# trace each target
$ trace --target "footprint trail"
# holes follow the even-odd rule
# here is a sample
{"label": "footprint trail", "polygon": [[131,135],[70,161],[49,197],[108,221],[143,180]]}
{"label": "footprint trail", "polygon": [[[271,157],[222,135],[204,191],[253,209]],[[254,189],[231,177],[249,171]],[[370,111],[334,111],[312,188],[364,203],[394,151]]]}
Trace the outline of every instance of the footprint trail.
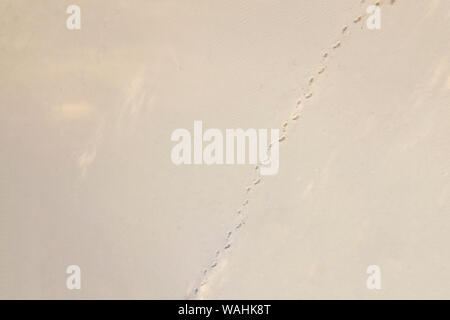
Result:
{"label": "footprint trail", "polygon": [[[233,240],[245,224],[246,218],[248,214],[246,210],[249,204],[249,200],[248,195],[257,187],[263,184],[263,177],[260,173],[260,165],[254,166],[254,176],[249,186],[245,187],[245,198],[235,212],[234,218],[235,222],[228,232],[225,235],[223,243],[220,249],[216,251],[213,259],[209,262],[209,266],[203,270],[197,285],[191,290],[187,297],[189,299],[195,299],[202,298],[202,292],[209,280],[212,274],[224,258],[224,254],[221,249],[227,253],[231,251]],[[325,51],[321,56],[321,60],[320,65],[316,68],[316,72],[308,78],[307,88],[297,101],[294,109],[289,118],[282,123],[281,130],[283,134],[279,139],[279,143],[285,141],[287,138],[288,129],[294,125],[298,120],[304,107],[304,100],[309,101],[313,96],[313,88],[317,83],[320,78],[326,71],[330,57],[330,52],[338,51],[346,37],[350,36],[350,29],[362,23],[363,19],[367,14],[362,14],[352,19],[352,23],[347,24],[342,26],[340,34],[342,36],[330,46],[329,51]],[[385,2],[378,0],[373,4],[380,6]],[[392,5],[395,3],[395,0],[385,0]],[[365,4],[366,0],[361,0],[360,4]],[[270,143],[267,149],[270,153]]]}

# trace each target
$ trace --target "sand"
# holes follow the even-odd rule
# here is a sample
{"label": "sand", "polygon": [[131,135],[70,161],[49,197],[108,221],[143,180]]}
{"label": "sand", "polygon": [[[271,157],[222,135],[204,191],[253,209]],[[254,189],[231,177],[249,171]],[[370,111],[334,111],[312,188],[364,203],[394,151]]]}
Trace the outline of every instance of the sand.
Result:
{"label": "sand", "polygon": [[[449,1],[381,1],[381,29],[368,30],[366,8],[376,1],[192,1],[77,1],[82,13],[82,30],[67,31],[65,1],[13,1],[0,1],[0,84],[0,235],[0,297],[16,299],[187,299],[341,299],[450,298],[450,210],[449,205],[450,111],[449,42],[450,6]],[[278,174],[260,178],[253,165],[175,165],[170,161],[171,133],[178,128],[191,128],[196,119],[209,128],[285,129],[286,138],[280,143],[280,168]],[[81,290],[66,289],[66,267],[75,264],[81,267]],[[381,290],[368,290],[366,268],[377,264],[381,270]]]}

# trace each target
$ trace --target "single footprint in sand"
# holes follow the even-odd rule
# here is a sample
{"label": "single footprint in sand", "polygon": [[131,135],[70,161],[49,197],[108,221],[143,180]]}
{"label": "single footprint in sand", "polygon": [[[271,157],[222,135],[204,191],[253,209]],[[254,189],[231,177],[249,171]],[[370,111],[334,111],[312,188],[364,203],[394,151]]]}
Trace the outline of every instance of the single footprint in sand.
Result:
{"label": "single footprint in sand", "polygon": [[339,48],[341,46],[341,42],[339,41],[331,48],[335,49]]}
{"label": "single footprint in sand", "polygon": [[345,25],[342,29],[342,33],[345,33],[348,29],[348,25]]}
{"label": "single footprint in sand", "polygon": [[261,182],[261,178],[256,179],[253,183],[255,185],[259,184]]}
{"label": "single footprint in sand", "polygon": [[312,85],[314,81],[314,77],[311,77],[308,83],[310,87]]}
{"label": "single footprint in sand", "polygon": [[285,140],[286,139],[286,135],[284,135],[279,138],[279,142],[281,142]]}
{"label": "single footprint in sand", "polygon": [[356,18],[352,21],[355,23],[357,23],[361,21],[362,20],[362,16],[360,16]]}
{"label": "single footprint in sand", "polygon": [[311,92],[309,93],[304,97],[307,99],[311,98],[313,94]]}
{"label": "single footprint in sand", "polygon": [[226,244],[224,248],[225,250],[230,248],[231,246],[231,244],[227,244],[227,246]]}
{"label": "single footprint in sand", "polygon": [[324,66],[323,66],[318,70],[318,74],[321,74],[325,71],[326,67]]}
{"label": "single footprint in sand", "polygon": [[292,113],[291,119],[293,120],[297,120],[299,118],[299,114],[298,113],[294,113],[293,115]]}

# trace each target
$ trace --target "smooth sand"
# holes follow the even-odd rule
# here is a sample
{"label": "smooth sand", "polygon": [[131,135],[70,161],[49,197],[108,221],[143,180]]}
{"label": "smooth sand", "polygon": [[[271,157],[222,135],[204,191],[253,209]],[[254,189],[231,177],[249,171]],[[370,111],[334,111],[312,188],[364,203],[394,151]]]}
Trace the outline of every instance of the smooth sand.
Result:
{"label": "smooth sand", "polygon": [[[365,18],[353,23],[373,1],[198,1],[189,4],[178,1],[77,1],[82,11],[82,30],[69,32],[65,26],[65,1],[0,1],[0,141],[1,145],[0,174],[0,296],[6,298],[106,299],[111,298],[285,298],[289,299],[312,298],[450,298],[450,210],[449,206],[450,112],[449,42],[450,4],[447,0],[382,2],[381,30],[367,30]],[[280,144],[280,170],[246,192],[255,175],[254,166],[175,166],[170,160],[170,133],[177,128],[192,128],[193,120],[202,120],[207,128],[279,128],[293,114],[298,98],[310,92],[314,94],[302,104],[301,117],[288,123],[286,140]],[[66,266],[78,264],[82,271],[82,290],[66,289]],[[366,289],[366,267],[375,264],[381,266],[382,290]],[[226,241],[226,234],[237,226],[237,210],[246,199],[245,224]]]}

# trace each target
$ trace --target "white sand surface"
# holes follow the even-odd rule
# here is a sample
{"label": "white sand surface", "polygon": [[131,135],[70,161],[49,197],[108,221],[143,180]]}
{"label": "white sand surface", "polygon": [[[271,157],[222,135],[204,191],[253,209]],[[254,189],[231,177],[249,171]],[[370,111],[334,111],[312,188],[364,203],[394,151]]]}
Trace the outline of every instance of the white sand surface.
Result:
{"label": "white sand surface", "polygon": [[[82,11],[82,30],[66,30],[68,1],[0,1],[0,8],[0,212],[0,298],[64,299],[153,298],[337,299],[450,298],[450,182],[449,177],[450,141],[450,2],[445,0],[381,1],[381,29],[368,30],[365,9],[376,1],[345,0],[335,1],[262,0],[210,1],[76,1]],[[277,175],[263,177],[260,183],[252,186],[256,173],[253,165],[175,165],[170,161],[171,133],[178,128],[192,129],[194,120],[202,120],[206,128],[279,128],[288,119],[287,137],[280,145],[280,169]],[[82,271],[82,290],[66,289],[66,266],[79,265]],[[382,275],[382,290],[366,289],[366,267],[378,264]],[[299,119],[289,120],[300,97],[302,101]],[[242,216],[246,224],[235,230]],[[237,214],[245,200],[249,203]]]}

